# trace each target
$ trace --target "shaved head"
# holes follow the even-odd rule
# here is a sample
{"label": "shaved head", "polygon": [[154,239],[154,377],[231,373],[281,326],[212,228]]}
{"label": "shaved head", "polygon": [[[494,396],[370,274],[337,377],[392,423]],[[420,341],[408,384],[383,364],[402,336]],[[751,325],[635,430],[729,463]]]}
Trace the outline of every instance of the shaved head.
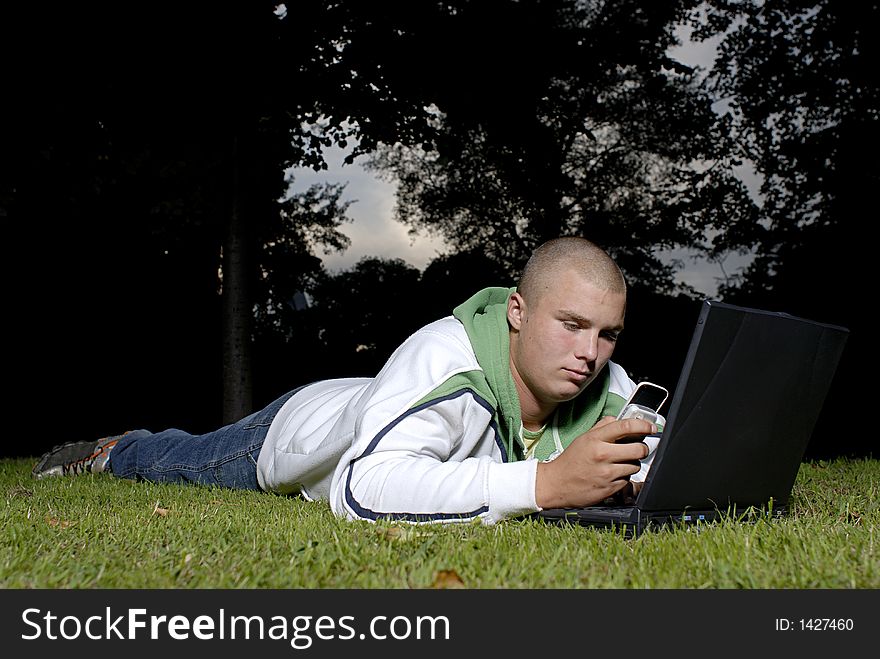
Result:
{"label": "shaved head", "polygon": [[524,268],[517,290],[525,300],[535,300],[556,285],[564,271],[572,270],[601,290],[622,294],[626,294],[626,284],[621,270],[607,253],[591,241],[578,237],[561,237],[544,243],[536,249]]}
{"label": "shaved head", "polygon": [[544,424],[560,403],[571,400],[585,390],[603,370],[613,354],[617,339],[624,326],[626,302],[626,284],[621,271],[607,253],[590,241],[577,237],[565,237],[548,241],[536,249],[524,269],[518,288],[508,299],[507,319],[510,331],[510,369],[519,398],[524,427],[535,431]]}

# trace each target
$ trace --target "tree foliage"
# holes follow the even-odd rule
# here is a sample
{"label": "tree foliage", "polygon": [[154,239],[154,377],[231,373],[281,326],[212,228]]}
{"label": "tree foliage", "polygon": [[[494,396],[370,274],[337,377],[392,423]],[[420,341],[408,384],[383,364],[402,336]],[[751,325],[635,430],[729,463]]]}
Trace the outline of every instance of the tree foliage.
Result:
{"label": "tree foliage", "polygon": [[[877,183],[876,161],[863,157],[877,146],[876,5],[781,1],[447,0],[443,3],[300,0],[287,6],[262,1],[228,4],[16,6],[0,22],[3,60],[41,62],[41,67],[12,66],[0,84],[7,98],[0,151],[0,210],[17,257],[4,263],[12,287],[20,337],[39,344],[20,380],[26,389],[88,390],[95,401],[63,395],[56,403],[61,418],[85,418],[70,439],[123,430],[127,425],[202,427],[216,426],[222,317],[218,294],[242,285],[237,314],[240,335],[256,349],[257,403],[316,377],[370,373],[404,335],[485,285],[510,284],[533,246],[555,235],[582,234],[608,247],[639,289],[632,317],[643,313],[646,345],[663,310],[683,308],[645,302],[647,292],[671,293],[674,270],[656,256],[658,248],[691,247],[713,256],[757,244],[754,266],[726,295],[758,306],[785,298],[813,316],[818,296],[836,306],[831,319],[849,319],[847,302],[826,288],[844,289],[866,241],[852,240],[854,230],[870,221],[868,201]],[[376,169],[399,183],[397,217],[411,228],[441,234],[453,248],[420,273],[402,262],[367,259],[350,271],[328,275],[320,265],[321,251],[345,248],[348,206],[340,186],[320,185],[292,195],[284,172],[296,165],[324,169],[324,149],[334,145],[348,150],[349,163],[366,154]],[[709,83],[668,55],[678,24],[689,18],[700,36],[725,35]],[[759,209],[732,172],[741,157],[755,164],[764,181]],[[730,101],[728,113],[716,113],[718,100]]]}
{"label": "tree foliage", "polygon": [[722,36],[715,65],[707,81],[713,94],[728,101],[732,135],[762,178],[762,222],[756,227],[754,243],[756,259],[737,281],[721,290],[726,299],[844,325],[851,333],[838,373],[838,383],[825,403],[818,432],[824,443],[812,445],[814,455],[864,450],[861,428],[856,428],[847,386],[871,371],[867,331],[871,306],[855,294],[868,275],[870,241],[865,238],[876,222],[875,196],[880,180],[880,168],[874,155],[880,147],[880,93],[876,63],[880,38],[880,9],[876,3],[841,3],[828,0],[743,0],[735,2],[709,1],[703,14],[694,17],[698,37]]}
{"label": "tree foliage", "polygon": [[[316,188],[290,199],[284,169],[303,157],[289,135],[314,104],[321,77],[319,68],[305,66],[314,46],[342,27],[322,23],[324,2],[302,2],[298,8],[300,21],[280,52],[279,22],[270,3],[200,6],[189,3],[141,5],[16,6],[4,9],[2,46],[4,61],[40,61],[41,67],[14,67],[1,83],[6,97],[0,154],[0,207],[27,279],[40,284],[20,295],[29,338],[37,343],[63,389],[93,378],[95,395],[109,411],[100,421],[114,429],[115,411],[135,407],[135,418],[124,414],[119,423],[176,424],[197,428],[213,425],[219,382],[222,320],[218,292],[232,290],[233,269],[220,258],[232,254],[227,236],[240,238],[243,291],[234,319],[242,321],[244,341],[249,342],[254,288],[275,265],[278,244],[290,244],[292,223],[299,250],[305,254],[346,244],[337,227],[347,219],[335,189]],[[314,257],[298,264],[303,277],[318,276],[321,263]],[[318,206],[338,214],[295,212],[292,208]],[[287,265],[277,272],[275,290],[285,287]],[[60,413],[69,418],[78,416],[62,399]],[[225,231],[233,215],[241,220],[234,232]],[[133,375],[120,387],[116,370]],[[298,58],[303,64],[292,67],[285,56]]]}
{"label": "tree foliage", "polygon": [[[371,164],[399,182],[397,217],[414,229],[438,233],[459,249],[481,248],[515,274],[534,247],[550,237],[569,234],[586,235],[607,247],[620,261],[632,282],[660,291],[672,290],[673,268],[659,260],[657,250],[682,246],[713,250],[712,235],[735,235],[731,228],[755,223],[755,209],[742,183],[733,174],[732,142],[728,138],[725,122],[712,110],[712,98],[700,88],[691,69],[671,59],[667,51],[676,41],[674,30],[693,2],[571,2],[482,3],[462,2],[443,4],[429,27],[414,24],[406,32],[408,41],[400,43],[389,75],[417,75],[406,68],[417,61],[421,77],[431,81],[429,131],[422,142],[385,145]],[[450,34],[459,35],[452,53],[440,41]],[[718,242],[718,250],[745,246],[734,239]],[[505,30],[493,29],[501,11],[505,18]]]}
{"label": "tree foliage", "polygon": [[[755,300],[784,299],[802,309],[816,308],[815,291],[825,289],[845,290],[853,274],[862,270],[865,241],[859,239],[856,229],[872,222],[873,195],[880,180],[880,169],[872,155],[880,145],[880,93],[876,66],[880,11],[876,3],[795,2],[788,0],[709,2],[704,17],[697,17],[698,36],[725,35],[708,82],[714,95],[729,100],[731,130],[745,156],[762,176],[762,223],[755,232],[756,261],[738,284],[742,293]],[[839,321],[850,316],[848,295],[833,295],[822,303],[822,311]]]}

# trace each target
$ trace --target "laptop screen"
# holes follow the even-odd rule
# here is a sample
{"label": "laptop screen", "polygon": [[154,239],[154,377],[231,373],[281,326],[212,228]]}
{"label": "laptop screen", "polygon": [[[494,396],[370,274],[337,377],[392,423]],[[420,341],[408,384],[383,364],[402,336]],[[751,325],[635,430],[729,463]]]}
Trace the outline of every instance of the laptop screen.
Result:
{"label": "laptop screen", "polygon": [[776,506],[787,506],[788,497],[849,332],[845,328],[819,323],[781,313],[763,311],[706,300],[701,309],[690,347],[669,408],[663,439],[636,505],[642,510],[679,510],[687,508],[741,508],[773,501]]}

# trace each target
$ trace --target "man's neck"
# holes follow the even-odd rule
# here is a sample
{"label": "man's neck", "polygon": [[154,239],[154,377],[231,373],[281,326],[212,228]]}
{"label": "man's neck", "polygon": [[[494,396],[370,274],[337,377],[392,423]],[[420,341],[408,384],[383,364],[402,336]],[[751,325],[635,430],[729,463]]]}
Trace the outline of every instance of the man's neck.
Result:
{"label": "man's neck", "polygon": [[527,415],[524,411],[521,416],[523,427],[530,431],[538,431],[546,424],[547,420],[550,416],[550,414],[537,416],[533,415]]}
{"label": "man's neck", "polygon": [[543,427],[555,411],[557,406],[556,404],[543,404],[534,397],[525,385],[519,379],[515,372],[513,378],[520,404],[520,408],[521,418],[523,425],[527,430],[536,431]]}

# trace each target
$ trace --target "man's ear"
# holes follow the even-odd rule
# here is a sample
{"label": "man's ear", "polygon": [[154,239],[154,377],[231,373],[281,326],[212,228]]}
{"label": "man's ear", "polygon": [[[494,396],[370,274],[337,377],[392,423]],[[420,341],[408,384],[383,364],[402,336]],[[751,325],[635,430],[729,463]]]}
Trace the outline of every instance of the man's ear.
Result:
{"label": "man's ear", "polygon": [[525,302],[523,298],[518,292],[513,292],[508,300],[507,309],[507,317],[510,327],[514,330],[519,331],[524,321],[525,309]]}

